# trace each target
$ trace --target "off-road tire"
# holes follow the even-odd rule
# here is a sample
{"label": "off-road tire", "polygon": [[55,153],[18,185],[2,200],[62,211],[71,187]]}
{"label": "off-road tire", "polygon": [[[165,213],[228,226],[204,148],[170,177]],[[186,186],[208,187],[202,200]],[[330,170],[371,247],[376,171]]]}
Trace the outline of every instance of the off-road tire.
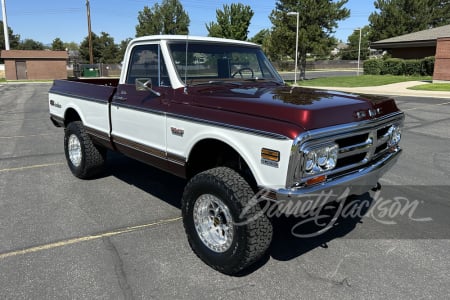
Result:
{"label": "off-road tire", "polygon": [[[65,130],[64,145],[64,149],[67,162],[70,169],[74,176],[82,179],[86,179],[94,177],[100,174],[104,168],[106,157],[106,149],[94,145],[92,141],[86,132],[84,127],[81,121],[76,121],[68,124]],[[74,141],[78,140],[79,146],[79,156],[77,159],[71,158],[69,140],[71,139]]]}
{"label": "off-road tire", "polygon": [[[198,174],[191,179],[185,188],[182,201],[182,211],[183,221],[189,244],[198,257],[211,267],[225,274],[235,274],[246,268],[263,257],[271,243],[273,231],[271,222],[263,213],[257,203],[248,205],[254,195],[250,185],[235,171],[226,167],[218,167]],[[231,244],[227,250],[219,253],[213,250],[202,241],[195,226],[194,215],[195,204],[203,195],[211,195],[219,199],[226,206],[233,221],[233,235]]]}

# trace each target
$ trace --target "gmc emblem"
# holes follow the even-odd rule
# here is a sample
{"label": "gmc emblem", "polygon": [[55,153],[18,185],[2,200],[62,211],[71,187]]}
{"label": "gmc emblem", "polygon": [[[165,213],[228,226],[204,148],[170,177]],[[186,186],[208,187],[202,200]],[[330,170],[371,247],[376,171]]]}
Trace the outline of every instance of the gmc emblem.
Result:
{"label": "gmc emblem", "polygon": [[371,118],[375,118],[376,116],[381,114],[382,113],[382,109],[380,108],[376,108],[378,109],[373,109],[363,110],[356,112],[356,117],[359,119],[365,118],[367,115]]}

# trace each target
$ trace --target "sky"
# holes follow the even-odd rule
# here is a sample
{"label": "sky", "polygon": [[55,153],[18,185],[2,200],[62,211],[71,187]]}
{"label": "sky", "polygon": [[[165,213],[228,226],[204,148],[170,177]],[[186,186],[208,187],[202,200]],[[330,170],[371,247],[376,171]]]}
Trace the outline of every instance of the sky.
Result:
{"label": "sky", "polygon": [[[40,0],[36,1],[24,0],[4,0],[6,4],[7,20],[8,26],[13,30],[14,34],[19,34],[22,40],[31,39],[50,45],[54,39],[58,37],[64,42],[72,42],[81,43],[87,34],[86,0]],[[91,21],[92,31],[98,35],[103,31],[109,33],[117,43],[127,38],[134,37],[138,13],[146,6],[151,7],[162,0],[90,0],[91,12]],[[216,20],[216,9],[222,9],[224,4],[239,3],[250,5],[254,13],[249,30],[249,38],[253,37],[256,33],[263,29],[270,29],[271,23],[268,17],[275,6],[276,0],[224,0],[220,1],[208,0],[180,0],[191,21],[189,29],[191,35],[206,36],[208,32],[204,25]],[[337,39],[346,42],[349,35],[357,28],[368,24],[368,16],[374,11],[373,0],[349,0],[345,7],[351,10],[351,16],[340,23],[334,35]]]}

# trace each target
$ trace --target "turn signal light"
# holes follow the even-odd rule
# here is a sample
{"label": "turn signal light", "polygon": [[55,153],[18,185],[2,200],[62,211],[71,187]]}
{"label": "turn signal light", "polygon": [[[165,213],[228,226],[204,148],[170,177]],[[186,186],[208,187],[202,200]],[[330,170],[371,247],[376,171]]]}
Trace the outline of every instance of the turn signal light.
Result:
{"label": "turn signal light", "polygon": [[261,158],[271,161],[278,162],[280,161],[280,152],[278,151],[265,148],[262,148],[261,151]]}
{"label": "turn signal light", "polygon": [[325,176],[327,175],[321,175],[310,179],[306,181],[306,185],[314,185],[320,183],[325,182],[327,177]]}

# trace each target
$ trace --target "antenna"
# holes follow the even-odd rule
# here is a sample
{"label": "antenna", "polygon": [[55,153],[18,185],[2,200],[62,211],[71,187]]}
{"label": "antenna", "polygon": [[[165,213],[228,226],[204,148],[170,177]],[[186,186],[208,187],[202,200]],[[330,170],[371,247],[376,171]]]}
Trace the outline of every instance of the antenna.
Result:
{"label": "antenna", "polygon": [[187,79],[188,59],[188,53],[189,39],[189,35],[186,35],[185,53],[185,67],[184,78],[185,86],[184,93],[187,94],[187,86],[188,88]]}

